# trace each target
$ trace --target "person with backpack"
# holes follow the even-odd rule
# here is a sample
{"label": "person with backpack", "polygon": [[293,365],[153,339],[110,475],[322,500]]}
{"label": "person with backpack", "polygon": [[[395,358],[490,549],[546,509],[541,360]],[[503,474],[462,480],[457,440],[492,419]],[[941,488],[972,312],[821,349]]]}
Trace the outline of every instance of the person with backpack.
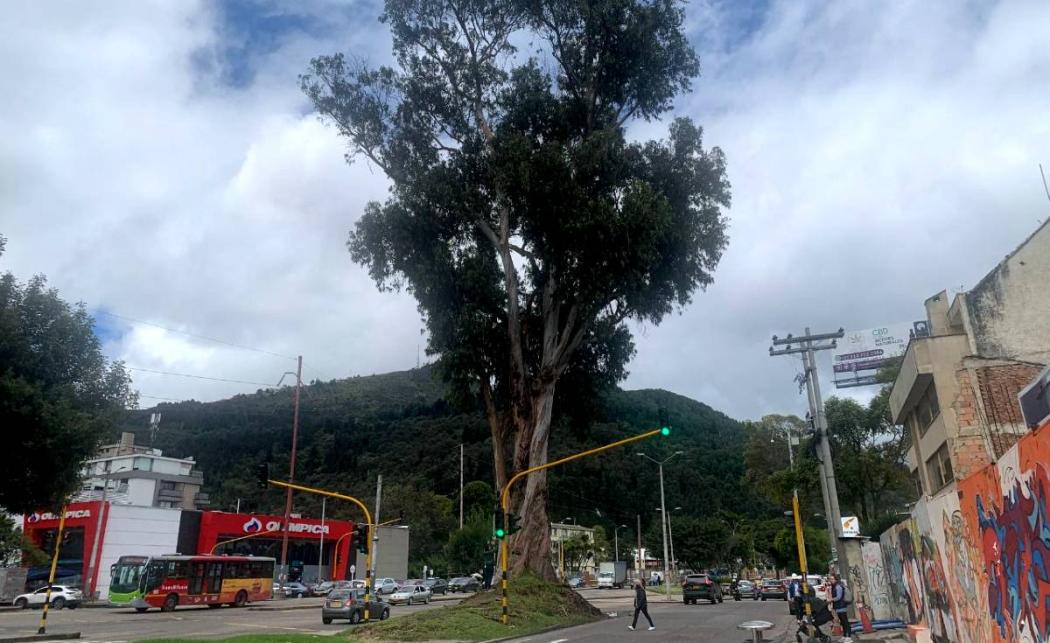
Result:
{"label": "person with backpack", "polygon": [[634,585],[635,594],[634,605],[634,614],[632,624],[626,628],[633,631],[636,628],[639,614],[643,614],[649,622],[648,631],[656,630],[653,621],[647,610],[647,596],[645,587],[641,579],[636,579]]}
{"label": "person with backpack", "polygon": [[840,575],[836,573],[832,575],[831,597],[833,608],[836,613],[843,632],[842,643],[852,643],[851,632],[851,627],[848,616],[849,605],[853,602],[852,597],[848,589],[841,579]]}

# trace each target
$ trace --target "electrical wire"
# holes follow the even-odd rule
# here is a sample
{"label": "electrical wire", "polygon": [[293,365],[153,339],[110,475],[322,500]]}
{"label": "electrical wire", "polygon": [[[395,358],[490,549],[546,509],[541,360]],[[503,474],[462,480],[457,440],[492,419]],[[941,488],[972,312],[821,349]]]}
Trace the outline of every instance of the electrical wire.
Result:
{"label": "electrical wire", "polygon": [[261,386],[269,388],[275,388],[274,384],[214,377],[205,376],[190,374],[161,371],[130,366],[125,366],[128,370],[144,372],[169,376],[176,376],[197,379],[223,382],[244,384]]}
{"label": "electrical wire", "polygon": [[296,357],[286,355],[262,349],[252,347],[208,336],[195,334],[154,323],[98,309],[95,313],[119,319],[133,323],[155,327],[160,329],[194,338],[213,342],[245,350],[251,351],[285,359],[295,360]]}

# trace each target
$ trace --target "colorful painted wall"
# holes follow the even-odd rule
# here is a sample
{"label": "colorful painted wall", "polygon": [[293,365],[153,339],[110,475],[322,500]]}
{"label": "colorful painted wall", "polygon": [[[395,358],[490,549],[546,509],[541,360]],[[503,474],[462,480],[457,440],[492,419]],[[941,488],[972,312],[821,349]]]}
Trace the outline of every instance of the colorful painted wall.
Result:
{"label": "colorful painted wall", "polygon": [[[1012,446],[999,461],[950,486],[936,496],[919,501],[908,518],[882,534],[877,545],[869,542],[862,548],[867,592],[871,597],[873,608],[884,607],[876,618],[887,612],[904,621],[929,627],[933,640],[939,643],[1050,642],[1050,436],[1050,422]],[[881,576],[884,593],[878,594],[875,579]]]}

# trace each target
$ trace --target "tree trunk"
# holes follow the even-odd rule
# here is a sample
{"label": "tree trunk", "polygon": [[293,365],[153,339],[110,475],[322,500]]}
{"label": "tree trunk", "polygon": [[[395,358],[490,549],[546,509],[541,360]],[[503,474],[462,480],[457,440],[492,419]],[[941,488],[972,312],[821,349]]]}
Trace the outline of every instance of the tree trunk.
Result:
{"label": "tree trunk", "polygon": [[[547,511],[547,471],[540,471],[528,475],[517,483],[512,501],[513,513],[521,517],[521,531],[511,537],[510,545],[512,578],[526,570],[542,578],[553,580],[555,576],[551,562],[550,539],[550,522]],[[541,389],[533,398],[529,415],[532,420],[528,425],[518,427],[518,439],[516,443],[515,466],[516,470],[548,463],[547,456],[555,386],[551,384]]]}

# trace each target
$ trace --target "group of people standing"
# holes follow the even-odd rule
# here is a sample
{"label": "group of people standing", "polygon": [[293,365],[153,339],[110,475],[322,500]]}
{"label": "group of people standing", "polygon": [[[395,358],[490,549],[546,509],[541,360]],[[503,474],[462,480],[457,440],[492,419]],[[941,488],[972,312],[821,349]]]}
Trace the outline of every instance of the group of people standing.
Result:
{"label": "group of people standing", "polygon": [[[788,588],[788,597],[793,606],[793,612],[798,620],[800,634],[811,624],[817,628],[816,632],[824,638],[818,627],[837,617],[843,633],[841,643],[852,643],[852,631],[848,613],[852,598],[840,575],[836,573],[831,575],[828,593],[831,604],[816,597],[813,588],[804,578],[794,576]],[[806,612],[805,605],[808,600],[810,607],[810,623],[806,623]],[[803,592],[803,584],[807,585]]]}

